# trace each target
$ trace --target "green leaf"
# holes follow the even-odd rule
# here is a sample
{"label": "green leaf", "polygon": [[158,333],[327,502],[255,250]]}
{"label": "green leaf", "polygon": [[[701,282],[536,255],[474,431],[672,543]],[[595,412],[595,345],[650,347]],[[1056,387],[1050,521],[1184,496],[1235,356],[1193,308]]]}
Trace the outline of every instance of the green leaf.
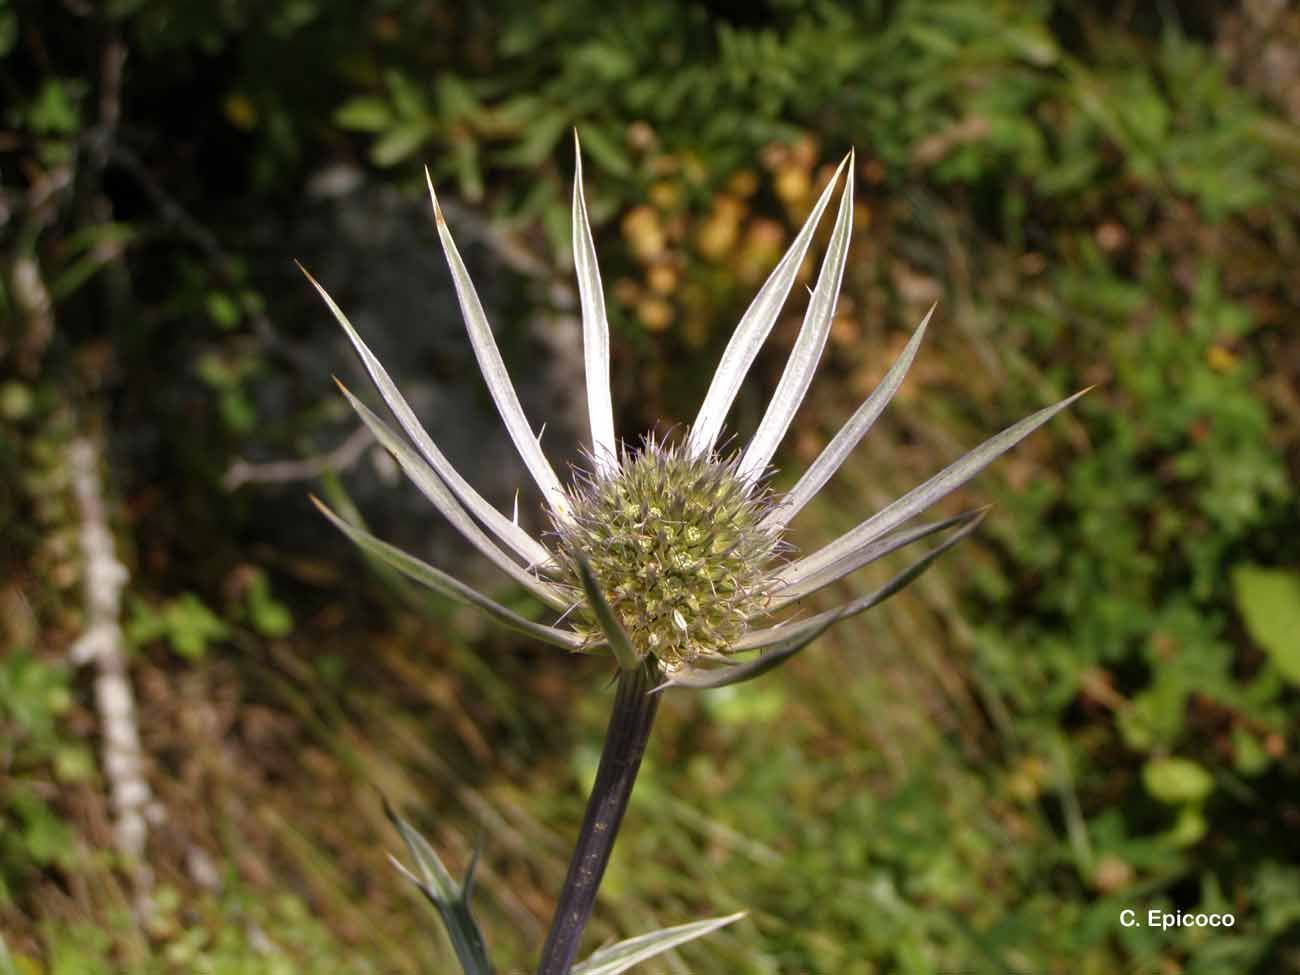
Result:
{"label": "green leaf", "polygon": [[1174,825],[1165,836],[1175,846],[1180,848],[1192,846],[1201,840],[1208,830],[1208,823],[1200,807],[1193,805],[1185,805],[1180,810]]}
{"label": "green leaf", "polygon": [[1145,764],[1142,774],[1145,787],[1154,798],[1169,804],[1186,803],[1196,803],[1205,799],[1213,789],[1214,783],[1212,776],[1198,763],[1189,759],[1174,757],[1151,759]]}
{"label": "green leaf", "polygon": [[390,106],[385,100],[371,96],[360,96],[347,101],[335,112],[334,121],[341,127],[357,131],[374,132],[382,132],[389,128],[394,121]]}
{"label": "green leaf", "polygon": [[435,84],[435,97],[440,114],[445,121],[475,118],[483,108],[473,91],[465,81],[453,75],[442,75]]}
{"label": "green leaf", "polygon": [[67,79],[52,79],[44,84],[30,108],[30,124],[37,133],[49,135],[68,135],[76,131],[80,124],[79,102],[85,87],[83,82]]}
{"label": "green leaf", "polygon": [[493,969],[487,955],[483,935],[471,913],[469,904],[477,858],[477,850],[469,866],[463,884],[458,885],[428,842],[408,823],[400,818],[385,800],[385,813],[401,835],[416,865],[416,873],[412,873],[395,860],[394,865],[420,889],[437,910],[443,921],[465,975],[493,975]]}
{"label": "green leaf", "polygon": [[246,594],[246,603],[250,621],[259,634],[269,637],[281,637],[286,635],[293,629],[293,618],[290,610],[272,596],[268,577],[264,571],[258,569],[252,576]]}
{"label": "green leaf", "polygon": [[632,170],[631,160],[621,144],[599,125],[588,125],[582,129],[582,136],[585,148],[593,159],[605,170],[617,176],[628,177]]}
{"label": "green leaf", "polygon": [[385,73],[385,80],[389,89],[397,115],[408,120],[424,117],[429,114],[426,94],[423,89],[398,70],[391,70]]}
{"label": "green leaf", "polygon": [[1252,732],[1238,726],[1233,732],[1232,738],[1234,753],[1234,763],[1237,770],[1243,775],[1252,777],[1263,773],[1271,763],[1271,758]]}
{"label": "green leaf", "polygon": [[570,975],[616,975],[629,969],[635,965],[734,922],[745,916],[744,911],[736,914],[681,925],[638,936],[597,951],[586,960],[571,969]]}
{"label": "green leaf", "polygon": [[[500,154],[499,159],[505,164],[531,169],[539,167],[553,152],[558,141],[564,133],[570,122],[569,114],[552,109],[542,109],[537,115],[530,119],[526,131],[518,143]],[[567,234],[568,213],[566,209],[564,216]]]}
{"label": "green leaf", "polygon": [[0,57],[7,55],[15,46],[18,34],[18,24],[16,16],[11,10],[0,10]]}
{"label": "green leaf", "polygon": [[94,776],[96,768],[94,757],[88,749],[81,745],[63,745],[54,752],[53,761],[55,776],[58,781],[64,783],[89,782]]}
{"label": "green leaf", "polygon": [[62,820],[46,801],[31,791],[14,793],[9,800],[7,812],[17,819],[21,826],[14,834],[21,837],[20,841],[25,852],[34,863],[44,866],[53,865],[65,866],[72,860],[74,846],[73,832],[69,824]]}
{"label": "green leaf", "polygon": [[463,198],[468,201],[477,202],[483,198],[484,189],[477,142],[467,136],[453,139],[450,150],[459,190]]}
{"label": "green leaf", "polygon": [[209,642],[223,638],[230,632],[224,622],[204,605],[197,596],[191,593],[185,593],[167,607],[166,620],[168,636],[175,652],[189,659],[197,659],[203,655]]}
{"label": "green leaf", "polygon": [[375,165],[382,167],[392,166],[414,154],[432,134],[432,122],[425,117],[409,122],[405,122],[390,130],[377,140],[371,150],[370,156]]}
{"label": "green leaf", "polygon": [[190,660],[195,660],[203,657],[209,643],[225,638],[230,630],[223,620],[206,607],[195,594],[186,592],[157,609],[142,601],[134,601],[132,615],[125,628],[127,640],[136,647],[163,637],[176,654]]}
{"label": "green leaf", "polygon": [[257,422],[257,413],[255,405],[242,388],[233,387],[224,391],[218,399],[219,412],[223,421],[228,429],[237,433],[244,433],[252,429]]}
{"label": "green leaf", "polygon": [[205,304],[209,315],[221,330],[229,330],[234,328],[239,324],[241,316],[241,310],[238,303],[230,293],[218,290],[212,290],[206,297]]}
{"label": "green leaf", "polygon": [[1232,570],[1231,577],[1236,604],[1251,637],[1269,656],[1282,674],[1293,683],[1300,684],[1300,572],[1246,565],[1239,565]]}

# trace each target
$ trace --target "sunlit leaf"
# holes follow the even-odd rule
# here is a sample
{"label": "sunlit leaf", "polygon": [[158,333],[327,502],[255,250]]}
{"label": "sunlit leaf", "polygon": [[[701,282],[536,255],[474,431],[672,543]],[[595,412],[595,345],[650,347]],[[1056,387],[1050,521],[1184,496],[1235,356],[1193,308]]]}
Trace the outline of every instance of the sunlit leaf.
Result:
{"label": "sunlit leaf", "polygon": [[1270,657],[1279,670],[1293,683],[1300,684],[1300,574],[1293,571],[1242,565],[1233,569],[1231,577],[1236,605],[1252,638]]}
{"label": "sunlit leaf", "polygon": [[1214,782],[1212,776],[1197,762],[1182,757],[1167,757],[1149,760],[1143,768],[1142,777],[1147,790],[1154,798],[1170,804],[1199,802],[1207,797],[1213,789]]}
{"label": "sunlit leaf", "polygon": [[744,917],[744,911],[727,916],[685,924],[632,938],[597,951],[585,961],[571,968],[570,975],[616,975],[629,969],[633,966],[681,945],[715,931]]}

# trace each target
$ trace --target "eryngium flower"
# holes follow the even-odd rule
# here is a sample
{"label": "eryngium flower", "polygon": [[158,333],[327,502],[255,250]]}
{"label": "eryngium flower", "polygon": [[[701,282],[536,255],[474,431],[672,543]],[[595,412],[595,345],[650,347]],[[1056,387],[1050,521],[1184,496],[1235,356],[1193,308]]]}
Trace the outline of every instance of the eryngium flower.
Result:
{"label": "eryngium flower", "polygon": [[[816,202],[806,222],[741,319],[726,348],[696,420],[676,444],[645,438],[634,448],[616,440],[609,373],[609,328],[577,158],[573,199],[573,248],[582,315],[591,437],[589,470],[578,471],[568,488],[558,479],[521,407],[476,293],[429,183],[435,221],[477,361],[507,431],[541,492],[552,527],[549,548],[485,500],[447,461],[380,363],[330,296],[308,275],[348,337],[406,437],[396,432],[344,387],[343,393],[368,427],[436,508],[485,556],[558,615],[552,626],[524,618],[442,571],[376,538],[317,502],[329,520],[370,554],[446,596],[478,607],[508,626],[570,651],[611,651],[625,670],[653,659],[670,685],[719,686],[754,677],[789,658],[836,621],[866,610],[899,590],[978,525],[983,509],[913,526],[914,519],[1083,394],[1079,393],[1013,424],[829,544],[799,558],[783,538],[787,526],[846,460],[898,389],[924,335],[933,307],[883,379],[787,494],[775,495],[765,484],[770,462],[809,386],[828,335],[846,262],[853,215],[853,153],[848,155]],[[775,323],[841,176],[843,187],[829,243],[789,361],[752,440],[740,451],[723,454],[717,444],[739,386]],[[805,617],[789,611],[793,604],[875,560],[929,536],[947,537],[883,586],[833,609]],[[744,651],[761,651],[741,664],[730,657]]]}
{"label": "eryngium flower", "polygon": [[[765,615],[776,585],[770,566],[780,547],[779,532],[763,525],[772,508],[770,491],[752,489],[738,474],[739,454],[724,460],[714,453],[694,458],[679,446],[665,446],[648,437],[639,451],[622,455],[617,476],[605,477],[582,473],[575,484],[571,520],[556,524],[559,561],[580,583],[583,559],[616,614],[631,646],[651,653],[670,672],[706,657],[725,661],[725,655],[747,631],[751,620]],[[598,629],[589,632],[593,640],[604,634]]]}

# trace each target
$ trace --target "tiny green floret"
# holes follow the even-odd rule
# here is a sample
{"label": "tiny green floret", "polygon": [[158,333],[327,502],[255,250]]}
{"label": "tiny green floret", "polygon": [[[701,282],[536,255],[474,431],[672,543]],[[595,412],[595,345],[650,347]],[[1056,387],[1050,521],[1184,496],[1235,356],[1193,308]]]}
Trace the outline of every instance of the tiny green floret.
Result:
{"label": "tiny green floret", "polygon": [[[738,473],[738,456],[724,458],[715,453],[694,459],[678,446],[647,438],[636,453],[624,451],[620,463],[607,473],[582,473],[570,490],[571,510],[567,519],[555,519],[561,580],[573,588],[575,601],[580,598],[579,556],[585,558],[638,653],[653,655],[669,673],[702,658],[720,658],[748,628],[751,620],[766,613],[773,587],[771,562],[783,549],[779,534],[762,524],[773,508],[772,492],[744,481]],[[576,627],[595,642],[602,632],[593,618],[579,620]]]}

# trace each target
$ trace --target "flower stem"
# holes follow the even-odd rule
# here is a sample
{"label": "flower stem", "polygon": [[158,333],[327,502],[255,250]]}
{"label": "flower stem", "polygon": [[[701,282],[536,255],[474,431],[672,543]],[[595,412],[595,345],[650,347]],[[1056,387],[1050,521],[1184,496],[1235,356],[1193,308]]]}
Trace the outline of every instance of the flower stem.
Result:
{"label": "flower stem", "polygon": [[582,935],[594,905],[597,890],[608,862],[621,821],[628,804],[658,706],[659,695],[647,693],[657,684],[658,668],[652,661],[619,673],[616,695],[592,792],[543,952],[537,975],[568,975]]}

